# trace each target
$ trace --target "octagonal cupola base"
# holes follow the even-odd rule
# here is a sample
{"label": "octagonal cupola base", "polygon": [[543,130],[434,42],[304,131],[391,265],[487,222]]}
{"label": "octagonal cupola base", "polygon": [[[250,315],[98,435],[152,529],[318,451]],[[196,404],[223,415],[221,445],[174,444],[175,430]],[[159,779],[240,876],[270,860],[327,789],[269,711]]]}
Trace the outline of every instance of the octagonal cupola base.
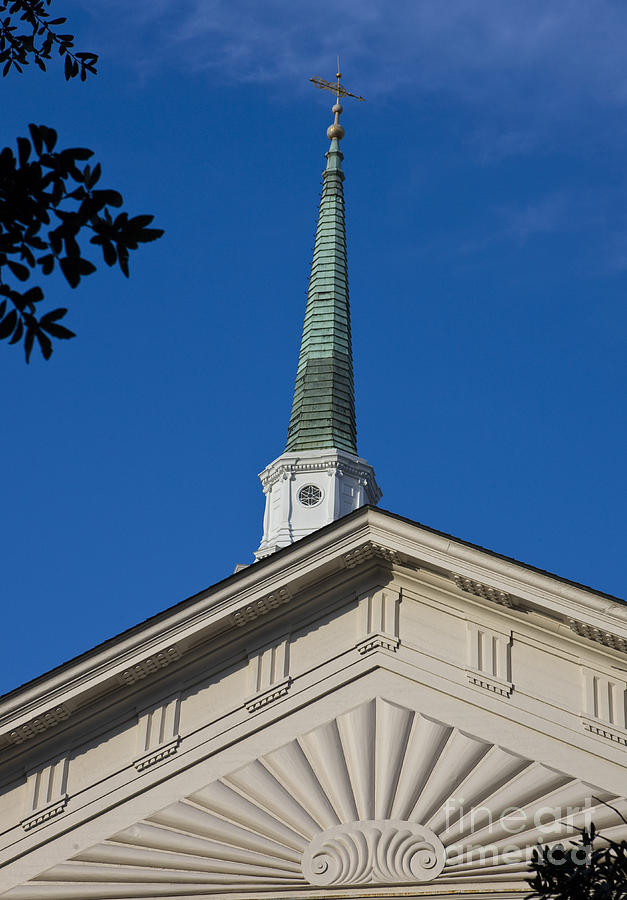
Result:
{"label": "octagonal cupola base", "polygon": [[329,448],[306,451],[283,453],[259,475],[266,499],[263,536],[255,557],[259,560],[366,504],[376,505],[381,497],[381,491],[376,482],[374,471],[365,459],[338,449]]}

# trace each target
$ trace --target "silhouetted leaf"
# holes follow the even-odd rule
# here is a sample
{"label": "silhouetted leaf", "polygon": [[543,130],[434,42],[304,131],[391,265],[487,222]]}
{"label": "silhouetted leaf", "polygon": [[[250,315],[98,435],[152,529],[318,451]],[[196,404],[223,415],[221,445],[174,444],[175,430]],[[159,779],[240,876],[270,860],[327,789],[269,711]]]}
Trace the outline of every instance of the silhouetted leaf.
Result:
{"label": "silhouetted leaf", "polygon": [[18,312],[13,308],[0,323],[0,339],[5,339],[13,333],[18,320]]}
{"label": "silhouetted leaf", "polygon": [[49,237],[50,245],[55,255],[59,255],[62,251],[63,245],[62,237],[58,229],[49,232]]}
{"label": "silhouetted leaf", "polygon": [[85,185],[87,189],[91,190],[101,177],[101,167],[100,163],[97,163],[93,170],[89,172],[89,175],[85,177]]}
{"label": "silhouetted leaf", "polygon": [[64,308],[60,308],[52,311],[45,315],[40,320],[40,327],[54,337],[61,339],[68,339],[75,337],[75,333],[64,326],[59,324],[58,320],[64,317],[68,310]]}
{"label": "silhouetted leaf", "polygon": [[43,300],[44,296],[42,289],[39,286],[35,286],[26,291],[22,296],[23,301],[28,305],[33,305]]}
{"label": "silhouetted leaf", "polygon": [[22,319],[19,319],[17,326],[14,333],[9,342],[9,344],[13,344],[17,343],[21,340],[23,333],[24,328]]}
{"label": "silhouetted leaf", "polygon": [[92,262],[88,260],[83,258],[78,258],[79,271],[82,276],[89,275],[96,271],[96,266]]}
{"label": "silhouetted leaf", "polygon": [[20,166],[25,166],[27,162],[30,155],[31,149],[31,145],[27,138],[17,137],[18,150],[18,154],[19,162]]}
{"label": "silhouetted leaf", "polygon": [[24,348],[25,350],[26,362],[29,363],[35,335],[34,329],[28,327],[24,340]]}
{"label": "silhouetted leaf", "polygon": [[38,263],[41,265],[43,274],[48,275],[53,271],[54,267],[54,254],[46,254],[38,259]]}
{"label": "silhouetted leaf", "polygon": [[53,129],[43,125],[42,124],[39,128],[48,152],[51,153],[56,145],[57,139],[57,132]]}
{"label": "silhouetted leaf", "polygon": [[[130,216],[126,210],[121,210],[113,221],[109,208],[120,207],[123,202],[121,194],[113,189],[93,190],[102,175],[100,163],[79,168],[76,163],[90,159],[93,151],[79,147],[56,151],[57,133],[47,126],[30,124],[30,139],[19,138],[17,156],[8,147],[0,150],[0,177],[2,181],[2,199],[11,198],[0,206],[0,299],[0,332],[13,343],[23,342],[27,362],[36,341],[46,359],[50,357],[55,339],[66,340],[74,336],[73,332],[59,321],[66,313],[65,308],[39,314],[37,304],[44,300],[44,291],[38,285],[21,292],[7,283],[7,275],[21,282],[28,281],[37,265],[42,275],[47,276],[54,272],[57,259],[65,280],[73,288],[97,269],[94,263],[82,256],[83,240],[101,246],[105,263],[110,266],[116,263],[128,278],[130,251],[162,234],[161,230],[147,227],[154,219],[149,215]],[[58,220],[56,227],[43,230],[42,226],[49,226],[52,212]],[[42,4],[48,0],[31,0],[36,4]]]}
{"label": "silhouetted leaf", "polygon": [[110,206],[119,207],[123,204],[123,199],[120,193],[114,190],[95,190],[92,195],[97,201]]}
{"label": "silhouetted leaf", "polygon": [[142,243],[151,242],[163,236],[164,232],[162,229],[143,229],[142,231],[136,238],[137,241]]}
{"label": "silhouetted leaf", "polygon": [[74,288],[78,286],[80,282],[80,273],[78,267],[78,259],[73,257],[64,257],[59,260],[62,272],[70,286]]}
{"label": "silhouetted leaf", "polygon": [[21,281],[26,281],[28,278],[30,273],[27,267],[20,263],[14,262],[10,260],[7,260],[7,264],[9,268],[13,275]]}
{"label": "silhouetted leaf", "polygon": [[112,266],[116,263],[117,259],[117,253],[114,246],[112,242],[105,240],[102,245],[104,259],[107,265]]}
{"label": "silhouetted leaf", "polygon": [[132,217],[129,221],[129,226],[137,227],[143,229],[153,221],[154,217],[153,215],[139,215]]}
{"label": "silhouetted leaf", "polygon": [[77,147],[79,148],[69,148],[61,152],[61,157],[76,160],[87,160],[93,155],[93,151],[87,148]]}
{"label": "silhouetted leaf", "polygon": [[123,273],[128,279],[129,276],[128,253],[118,245],[117,252],[118,250],[118,256],[119,266]]}
{"label": "silhouetted leaf", "polygon": [[39,328],[36,332],[36,336],[39,343],[42,354],[46,360],[49,359],[52,353],[52,345],[50,340],[48,336]]}

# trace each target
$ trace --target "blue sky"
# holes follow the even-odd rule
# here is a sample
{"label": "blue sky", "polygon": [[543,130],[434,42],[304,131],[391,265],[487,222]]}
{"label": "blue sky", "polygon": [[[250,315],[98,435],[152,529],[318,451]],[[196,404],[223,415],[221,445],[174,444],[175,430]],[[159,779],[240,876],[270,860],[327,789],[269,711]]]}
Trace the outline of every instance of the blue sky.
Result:
{"label": "blue sky", "polygon": [[166,235],[131,259],[131,279],[102,267],[74,292],[53,276],[44,285],[51,303],[69,306],[68,323],[79,337],[25,367],[21,350],[0,346],[3,395],[0,520],[4,651],[0,690],[4,692],[231,573],[236,563],[250,561],[261,536],[263,498],[256,474],[283,451],[290,409],[332,98],[307,83],[313,73],[332,79],[340,51],[345,84],[368,101],[345,106],[343,143],[360,453],[375,466],[386,509],[606,592],[625,596],[625,342],[627,273],[627,6],[598,0],[512,3],[456,0],[297,2],[285,0],[134,0],[130,10],[121,0],[55,0],[50,10],[67,16],[80,48],[101,53],[99,75],[85,83],[65,83],[60,65],[1,81],[3,147],[37,121],[57,128],[63,145],[87,145],[103,165],[102,186],[120,189],[132,213],[153,213]]}

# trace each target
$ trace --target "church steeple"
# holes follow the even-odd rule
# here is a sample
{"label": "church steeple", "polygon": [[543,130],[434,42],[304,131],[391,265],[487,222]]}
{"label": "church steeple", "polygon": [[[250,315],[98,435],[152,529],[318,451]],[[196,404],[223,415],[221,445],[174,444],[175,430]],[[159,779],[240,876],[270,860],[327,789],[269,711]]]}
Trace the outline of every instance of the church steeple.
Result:
{"label": "church steeple", "polygon": [[335,448],[357,455],[355,409],[345,226],[342,159],[339,142],[344,135],[344,130],[338,120],[343,108],[338,102],[332,107],[336,118],[327,133],[331,140],[323,182],[322,192],[293,404],[286,447],[287,451]]}
{"label": "church steeple", "polygon": [[285,452],[260,474],[266,500],[263,538],[255,557],[262,558],[367,503],[376,505],[381,495],[372,467],[357,455],[355,408],[346,243],[341,142],[345,132],[339,120],[342,110],[340,95],[362,99],[341,86],[339,70],[336,84],[312,77],[315,86],[335,91],[334,120],[326,132],[331,143],[326,155],[327,164],[323,174],[323,185],[292,409]]}

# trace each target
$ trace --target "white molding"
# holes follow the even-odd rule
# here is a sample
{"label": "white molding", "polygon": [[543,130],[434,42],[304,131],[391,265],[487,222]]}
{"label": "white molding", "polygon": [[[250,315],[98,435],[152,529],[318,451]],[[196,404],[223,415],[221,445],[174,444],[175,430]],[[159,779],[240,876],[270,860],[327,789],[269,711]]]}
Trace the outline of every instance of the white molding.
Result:
{"label": "white molding", "polygon": [[[552,631],[562,627],[572,641],[589,643],[588,639],[570,628],[569,620],[601,633],[614,636],[615,647],[597,642],[604,653],[619,655],[619,641],[627,640],[627,610],[624,604],[505,559],[372,508],[365,508],[275,555],[159,615],[11,694],[0,703],[0,734],[6,745],[13,741],[8,735],[61,704],[74,711],[95,704],[109,705],[113,690],[122,690],[118,675],[174,646],[183,654],[189,645],[209,640],[229,627],[255,627],[257,618],[266,614],[260,603],[288,586],[293,595],[346,570],[345,557],[370,542],[403,560],[403,564],[442,574],[448,580],[452,572],[521,600],[528,615],[543,617]],[[47,739],[45,733],[36,735],[38,743]]]}
{"label": "white molding", "polygon": [[400,564],[400,558],[397,552],[372,541],[365,541],[364,543],[344,555],[343,560],[347,569],[352,569],[374,558],[381,559],[392,564]]}
{"label": "white molding", "polygon": [[598,627],[590,625],[573,618],[569,618],[568,621],[569,626],[574,633],[589,640],[593,641],[620,652],[627,653],[627,638],[605,630]]}
{"label": "white molding", "polygon": [[161,670],[167,667],[172,663],[181,659],[182,654],[179,648],[175,646],[170,646],[159,652],[145,657],[139,660],[131,667],[126,669],[119,673],[117,677],[121,685],[132,685],[141,680],[160,674]]}
{"label": "white molding", "polygon": [[290,661],[290,634],[288,633],[271,642],[253,650],[248,653],[249,664],[248,669],[250,695],[245,702],[246,709],[252,713],[281,697],[286,695],[292,682],[289,671]]}
{"label": "white molding", "polygon": [[468,577],[457,574],[451,574],[451,579],[457,586],[460,590],[488,600],[502,606],[512,609],[516,606],[515,598],[511,594],[482,583]]}
{"label": "white molding", "polygon": [[581,721],[585,730],[606,739],[620,744],[627,745],[627,730],[618,728],[617,726],[602,722],[601,720],[588,718],[582,714]]}
{"label": "white molding", "polygon": [[30,815],[21,820],[21,824],[26,832],[48,821],[63,812],[67,804],[68,799],[68,795],[66,794],[56,798],[54,801],[39,809]]}
{"label": "white molding", "polygon": [[67,786],[69,762],[69,756],[67,753],[28,772],[26,782],[26,806],[25,815],[21,822],[23,829],[29,831],[37,826],[46,822],[63,812],[68,802]]}
{"label": "white molding", "polygon": [[400,645],[399,624],[399,611],[401,596],[398,589],[391,586],[378,586],[361,594],[358,598],[358,622],[359,634],[355,647],[361,655],[380,649],[396,652]]}
{"label": "white molding", "polygon": [[8,734],[8,738],[13,744],[18,745],[33,739],[38,735],[48,730],[55,727],[70,717],[71,713],[62,703],[54,708],[48,710],[39,716],[20,726]]}
{"label": "white molding", "polygon": [[259,692],[247,700],[245,704],[247,710],[251,713],[286,695],[292,682],[292,678],[288,677],[281,681],[274,683],[266,689]]}
{"label": "white molding", "polygon": [[511,679],[511,649],[512,631],[502,632],[467,619],[467,663],[465,674],[470,683],[504,697],[509,697],[514,689]]}
{"label": "white molding", "polygon": [[397,651],[400,644],[399,639],[383,633],[372,633],[356,643],[356,648],[361,655],[365,655],[372,651],[382,649],[393,652]]}
{"label": "white molding", "polygon": [[623,678],[616,677],[615,673],[610,674],[599,671],[588,666],[581,666],[584,708],[581,721],[585,730],[608,740],[622,744],[627,744],[627,681]]}
{"label": "white molding", "polygon": [[287,603],[292,598],[292,594],[288,587],[283,587],[278,590],[261,598],[232,614],[232,618],[233,624],[237,627],[242,627],[269,613]]}
{"label": "white molding", "polygon": [[166,759],[176,753],[181,740],[180,736],[177,736],[170,741],[159,745],[141,756],[134,759],[133,763],[136,769],[141,772]]}
{"label": "white molding", "polygon": [[487,674],[481,670],[477,670],[466,668],[465,673],[467,678],[470,683],[504,697],[510,697],[514,687],[513,683]]}
{"label": "white molding", "polygon": [[176,753],[181,740],[179,732],[180,710],[180,693],[176,693],[168,698],[141,711],[138,716],[137,729],[137,739],[138,755],[133,759],[133,764],[138,771],[143,771]]}

